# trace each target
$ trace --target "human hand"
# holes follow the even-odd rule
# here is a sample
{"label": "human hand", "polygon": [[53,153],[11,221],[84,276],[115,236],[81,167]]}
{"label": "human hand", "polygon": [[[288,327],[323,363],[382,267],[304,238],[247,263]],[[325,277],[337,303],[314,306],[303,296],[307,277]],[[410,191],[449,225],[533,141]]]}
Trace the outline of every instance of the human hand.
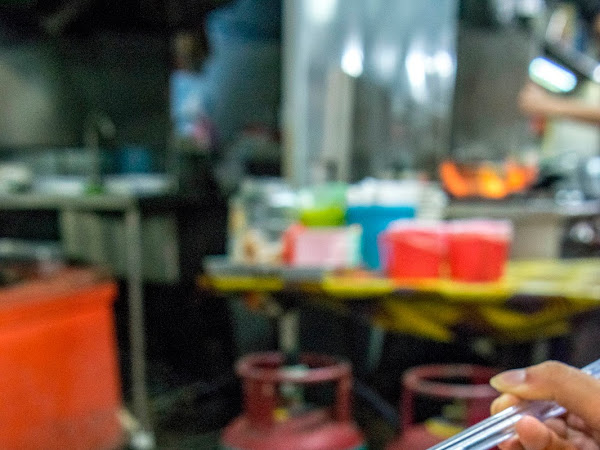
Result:
{"label": "human hand", "polygon": [[559,101],[560,100],[540,87],[532,83],[529,83],[520,91],[518,101],[520,110],[525,114],[530,115],[538,115],[547,116],[555,114]]}
{"label": "human hand", "polygon": [[594,19],[593,24],[593,28],[597,36],[600,36],[600,14],[597,14]]}
{"label": "human hand", "polygon": [[511,370],[498,375],[490,381],[491,385],[503,394],[492,403],[491,412],[494,414],[515,404],[522,400],[547,400],[554,401],[564,407],[568,412],[563,417],[549,420],[543,423],[532,417],[524,417],[515,426],[517,436],[499,445],[501,450],[600,450],[600,381],[574,368],[561,363],[551,361],[524,369]]}

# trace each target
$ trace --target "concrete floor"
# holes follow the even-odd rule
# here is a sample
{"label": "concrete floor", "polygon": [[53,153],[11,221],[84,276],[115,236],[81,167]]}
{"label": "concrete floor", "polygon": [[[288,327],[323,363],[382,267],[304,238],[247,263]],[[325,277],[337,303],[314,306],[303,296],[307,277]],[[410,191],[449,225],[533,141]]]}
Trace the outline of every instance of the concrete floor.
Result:
{"label": "concrete floor", "polygon": [[[219,443],[221,428],[208,431],[203,430],[207,423],[214,422],[219,414],[217,410],[212,411],[217,414],[210,417],[211,412],[207,410],[210,406],[205,404],[206,408],[198,405],[196,410],[180,411],[174,411],[174,415],[168,420],[162,421],[157,429],[157,445],[159,449],[178,450],[192,449],[207,450],[219,449]],[[355,419],[366,437],[369,450],[383,450],[387,444],[395,437],[395,430],[370,409],[357,401],[354,406],[354,413]]]}
{"label": "concrete floor", "polygon": [[211,432],[199,434],[183,434],[180,432],[171,432],[162,430],[158,432],[157,440],[157,446],[159,449],[180,450],[194,449],[205,450],[215,450],[219,449],[219,441],[220,431],[218,430]]}

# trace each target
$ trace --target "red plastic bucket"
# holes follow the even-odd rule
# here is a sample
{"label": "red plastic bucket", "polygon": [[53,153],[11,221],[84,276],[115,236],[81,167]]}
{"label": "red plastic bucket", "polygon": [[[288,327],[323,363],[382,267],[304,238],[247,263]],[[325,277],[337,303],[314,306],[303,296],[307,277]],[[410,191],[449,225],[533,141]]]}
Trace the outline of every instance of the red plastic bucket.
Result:
{"label": "red plastic bucket", "polygon": [[28,282],[3,289],[0,293],[0,416],[0,449],[36,449],[61,450],[88,448],[120,448],[124,435],[118,416],[121,406],[121,397],[114,321],[112,305],[117,293],[117,285],[91,270],[75,269],[64,269],[51,276],[32,279]]}
{"label": "red plastic bucket", "polygon": [[452,221],[447,228],[448,256],[450,274],[451,278],[458,281],[473,282],[482,282],[497,281],[503,277],[510,250],[510,246],[512,239],[512,226],[510,222],[505,221],[464,220],[466,221]]}
{"label": "red plastic bucket", "polygon": [[446,242],[443,224],[435,222],[407,221],[395,221],[387,230],[380,235],[379,243],[382,267],[387,277],[401,279],[439,278],[441,274],[446,252]]}

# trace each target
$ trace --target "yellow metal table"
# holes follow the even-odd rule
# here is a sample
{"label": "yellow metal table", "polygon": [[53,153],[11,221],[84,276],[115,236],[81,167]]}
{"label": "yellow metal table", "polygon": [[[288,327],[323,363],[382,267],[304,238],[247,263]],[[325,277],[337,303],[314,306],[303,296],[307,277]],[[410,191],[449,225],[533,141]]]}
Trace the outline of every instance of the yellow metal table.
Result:
{"label": "yellow metal table", "polygon": [[253,305],[259,308],[264,299],[290,297],[336,309],[342,313],[352,310],[357,301],[370,304],[369,321],[386,330],[447,342],[454,341],[464,329],[509,342],[528,341],[564,335],[569,332],[571,318],[600,307],[600,259],[577,260],[543,260],[510,262],[503,280],[492,283],[461,283],[443,279],[418,281],[410,283],[388,279],[373,273],[359,271],[295,273],[289,269],[279,268],[234,267],[221,260],[216,264],[206,263],[206,273],[198,279],[201,286],[223,293],[244,293]]}

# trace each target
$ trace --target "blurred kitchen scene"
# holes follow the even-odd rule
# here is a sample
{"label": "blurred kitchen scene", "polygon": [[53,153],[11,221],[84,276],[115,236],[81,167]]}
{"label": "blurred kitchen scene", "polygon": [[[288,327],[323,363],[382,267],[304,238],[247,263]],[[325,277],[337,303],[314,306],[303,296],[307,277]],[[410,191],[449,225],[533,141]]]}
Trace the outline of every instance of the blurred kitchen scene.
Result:
{"label": "blurred kitchen scene", "polygon": [[[595,1],[501,0],[7,0],[0,3],[0,388],[9,400],[0,412],[7,429],[0,432],[0,448],[369,448],[425,449],[486,416],[496,392],[485,387],[492,374],[553,358],[580,367],[596,358],[600,257],[600,67]],[[429,379],[449,382],[426,393],[419,386]]]}

